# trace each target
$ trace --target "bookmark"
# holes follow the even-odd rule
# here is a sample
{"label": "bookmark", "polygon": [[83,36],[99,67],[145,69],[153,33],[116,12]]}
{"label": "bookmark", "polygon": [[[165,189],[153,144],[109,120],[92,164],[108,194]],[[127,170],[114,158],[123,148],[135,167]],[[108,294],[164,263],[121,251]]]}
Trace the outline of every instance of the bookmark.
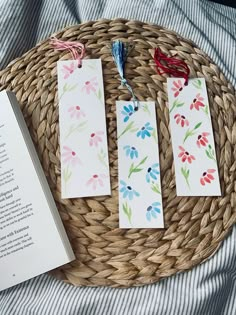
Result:
{"label": "bookmark", "polygon": [[63,42],[59,44],[59,50],[71,48],[73,57],[77,60],[58,61],[57,67],[58,73],[59,120],[61,157],[61,180],[62,198],[71,198],[92,196],[111,195],[108,154],[106,124],[102,70],[101,59],[82,60],[83,53],[75,54],[76,48],[82,48],[68,42]]}
{"label": "bookmark", "polygon": [[177,196],[220,196],[221,192],[219,178],[211,119],[207,93],[205,79],[190,79],[187,86],[184,85],[184,79],[180,78],[169,78],[167,81],[171,134],[174,158],[176,182]]}
{"label": "bookmark", "polygon": [[119,196],[119,215],[121,228],[163,228],[164,226],[160,176],[160,171],[156,119],[155,106],[155,102],[139,102],[139,108],[136,112],[133,102],[121,101],[116,101],[117,119],[118,149]]}
{"label": "bookmark", "polygon": [[220,196],[221,192],[215,150],[214,140],[209,105],[205,81],[203,78],[189,80],[189,68],[185,62],[173,57],[169,57],[164,54],[157,47],[154,54],[154,60],[156,64],[158,73],[161,74],[166,73],[175,77],[167,80],[171,134],[174,158],[177,196]]}
{"label": "bookmark", "polygon": [[124,63],[127,55],[127,51],[122,42],[118,41],[113,43],[112,50],[113,56],[120,75],[122,84],[125,85],[132,95],[133,100],[128,102],[126,101],[116,101],[117,123],[118,153],[119,209],[119,226],[122,228],[164,228],[163,211],[161,189],[157,129],[155,107],[155,102],[139,102],[136,98],[133,91],[124,76]]}

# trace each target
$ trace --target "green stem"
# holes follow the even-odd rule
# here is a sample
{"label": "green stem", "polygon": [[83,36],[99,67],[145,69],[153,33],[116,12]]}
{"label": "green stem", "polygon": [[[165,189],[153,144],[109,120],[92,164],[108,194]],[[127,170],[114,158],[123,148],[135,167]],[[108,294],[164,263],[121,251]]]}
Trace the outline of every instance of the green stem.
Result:
{"label": "green stem", "polygon": [[143,170],[138,168],[143,164],[144,164],[148,157],[147,155],[139,164],[134,167],[131,167],[133,166],[133,162],[130,169],[129,172],[128,178],[131,178],[129,177],[133,174],[131,173],[137,172],[141,172],[139,171]]}
{"label": "green stem", "polygon": [[117,139],[118,139],[131,129],[133,126],[134,122],[133,121],[129,123],[123,131],[118,137]]}
{"label": "green stem", "polygon": [[176,106],[174,103],[169,112],[170,114],[174,109]]}

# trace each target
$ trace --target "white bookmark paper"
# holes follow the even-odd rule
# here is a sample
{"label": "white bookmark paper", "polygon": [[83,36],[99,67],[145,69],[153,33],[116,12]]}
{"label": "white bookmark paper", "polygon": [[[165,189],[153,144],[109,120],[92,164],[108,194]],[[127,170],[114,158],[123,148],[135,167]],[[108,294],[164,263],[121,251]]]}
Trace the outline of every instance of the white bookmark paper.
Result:
{"label": "white bookmark paper", "polygon": [[61,157],[61,180],[62,198],[71,198],[91,196],[107,195],[111,195],[108,154],[106,124],[103,83],[101,59],[82,60],[82,67],[78,69],[78,62],[74,60],[58,61],[58,86],[59,108],[60,143]]}
{"label": "white bookmark paper", "polygon": [[135,112],[135,107],[132,101],[116,101],[117,119],[118,155],[119,189],[119,222],[121,228],[164,228],[160,175],[159,154],[158,147],[157,126],[155,108],[155,102],[140,102],[139,109]]}
{"label": "white bookmark paper", "polygon": [[205,83],[205,79],[193,79],[189,80],[188,85],[184,86],[184,79],[168,78],[167,83],[169,104],[170,120],[171,134],[174,158],[176,182],[177,196],[220,196],[221,193],[214,141],[210,111],[206,87]]}

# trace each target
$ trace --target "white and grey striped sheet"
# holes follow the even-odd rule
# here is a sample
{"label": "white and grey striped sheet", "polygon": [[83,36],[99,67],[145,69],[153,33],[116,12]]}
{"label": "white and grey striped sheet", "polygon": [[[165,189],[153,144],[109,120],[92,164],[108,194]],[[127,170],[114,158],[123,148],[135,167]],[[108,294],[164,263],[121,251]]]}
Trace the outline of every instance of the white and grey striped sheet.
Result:
{"label": "white and grey striped sheet", "polygon": [[[76,287],[65,284],[47,275],[43,275],[0,293],[0,315],[26,315],[30,314],[49,315],[129,315],[133,314],[142,315],[186,315],[231,315],[236,314],[236,267],[236,228],[234,227],[231,233],[223,243],[218,252],[209,260],[190,271],[173,276],[154,285],[127,289]],[[172,29],[184,36],[191,39],[207,53],[221,69],[232,84],[236,87],[236,9],[226,7],[203,0],[95,0],[39,0],[35,1],[25,0],[0,0],[0,19],[1,23],[0,50],[0,66],[4,67],[8,62],[33,46],[40,40],[44,38],[66,26],[100,18],[110,18],[121,17],[129,19],[136,19],[155,23]]]}

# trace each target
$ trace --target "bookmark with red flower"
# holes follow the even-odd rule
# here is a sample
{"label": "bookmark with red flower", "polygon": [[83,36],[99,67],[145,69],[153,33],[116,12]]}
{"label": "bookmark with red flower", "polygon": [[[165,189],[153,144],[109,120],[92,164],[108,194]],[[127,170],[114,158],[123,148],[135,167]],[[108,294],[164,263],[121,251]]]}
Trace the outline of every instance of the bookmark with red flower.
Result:
{"label": "bookmark with red flower", "polygon": [[155,49],[154,58],[157,68],[159,74],[167,73],[174,78],[167,78],[167,84],[171,133],[174,158],[176,181],[177,196],[217,196],[221,194],[216,156],[212,126],[205,80],[203,78],[189,79],[189,69],[186,63],[178,58],[165,55],[159,48]]}
{"label": "bookmark with red flower", "polygon": [[[109,195],[111,193],[109,168],[107,139],[104,98],[102,70],[101,59],[88,59],[84,60],[74,53],[73,56],[76,60],[70,60],[58,61],[57,67],[58,73],[59,124],[60,132],[61,168],[61,190],[62,198],[71,198],[91,196]],[[65,50],[70,46],[74,52],[73,44],[64,43],[59,43],[62,47],[66,46]]]}
{"label": "bookmark with red flower", "polygon": [[219,196],[221,193],[217,163],[215,149],[214,139],[206,87],[205,83],[205,79],[192,79],[188,80],[188,85],[184,85],[185,81],[183,78],[168,78],[167,81],[168,96],[170,112],[170,120],[171,134],[174,158],[177,195],[180,196]]}
{"label": "bookmark with red flower", "polygon": [[116,101],[117,127],[118,161],[118,167],[119,211],[119,226],[122,228],[163,228],[164,224],[160,174],[160,169],[158,145],[158,138],[155,107],[155,102],[139,102],[136,98],[131,86],[124,77],[124,63],[127,53],[123,43],[118,41],[113,43],[113,56],[121,78],[121,82],[129,91],[132,97],[130,101]]}

